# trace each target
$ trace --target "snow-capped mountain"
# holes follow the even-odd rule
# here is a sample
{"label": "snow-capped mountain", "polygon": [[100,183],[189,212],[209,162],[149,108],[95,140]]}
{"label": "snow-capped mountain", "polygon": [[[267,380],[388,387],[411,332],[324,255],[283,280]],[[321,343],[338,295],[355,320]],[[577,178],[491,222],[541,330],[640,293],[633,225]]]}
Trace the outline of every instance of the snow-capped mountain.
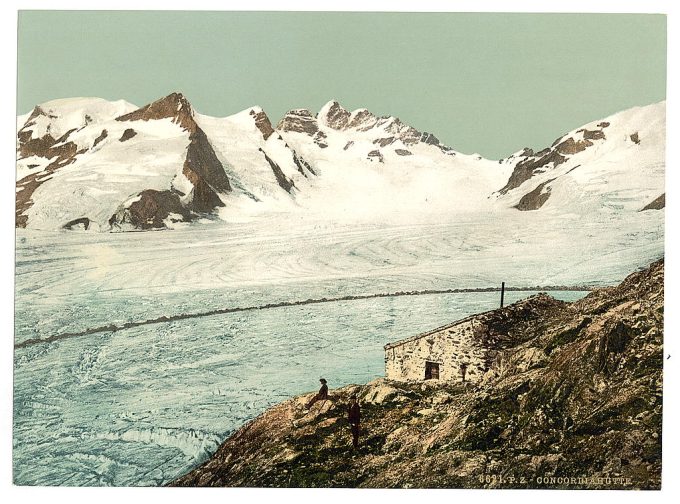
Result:
{"label": "snow-capped mountain", "polygon": [[520,210],[552,209],[557,210],[578,209],[579,213],[594,212],[603,209],[630,211],[658,208],[665,197],[664,188],[665,148],[665,101],[644,107],[636,107],[585,125],[556,139],[551,146],[537,153],[527,148],[501,162],[515,167],[506,184],[494,195],[504,204]]}
{"label": "snow-capped mountain", "polygon": [[[293,188],[295,175],[307,176],[306,163],[285,146],[280,138],[272,138],[268,118],[254,109],[223,120],[199,116],[181,94],[175,93],[139,109],[124,102],[111,103],[97,99],[57,100],[36,107],[18,132],[17,193],[17,226],[38,228],[81,227],[104,230],[160,228],[212,213],[229,201],[229,194],[236,190],[257,200],[275,185],[285,192]],[[246,189],[237,173],[242,173],[251,185]],[[267,171],[269,178],[257,175]],[[231,160],[238,166],[232,169]],[[212,135],[210,139],[203,127]]]}
{"label": "snow-capped mountain", "polygon": [[183,95],[174,93],[140,108],[123,101],[111,102],[94,98],[57,100],[38,105],[30,114],[18,118],[16,226],[40,229],[81,228],[101,231],[164,228],[203,218],[235,220],[269,212],[332,216],[337,219],[373,220],[426,214],[443,218],[480,210],[594,212],[604,208],[638,211],[657,201],[650,208],[659,208],[664,189],[665,103],[632,109],[582,127],[558,138],[552,146],[536,153],[527,148],[499,162],[460,153],[443,144],[431,133],[421,132],[391,116],[378,117],[365,109],[347,111],[336,101],[330,101],[316,114],[304,109],[290,110],[274,128],[263,109],[255,106],[223,119],[198,114]]}

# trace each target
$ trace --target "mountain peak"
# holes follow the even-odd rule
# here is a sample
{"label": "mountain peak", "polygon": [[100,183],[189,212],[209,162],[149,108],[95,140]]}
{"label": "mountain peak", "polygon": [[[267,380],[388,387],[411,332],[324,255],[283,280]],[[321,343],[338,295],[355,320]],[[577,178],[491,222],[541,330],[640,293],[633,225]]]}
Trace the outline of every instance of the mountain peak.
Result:
{"label": "mountain peak", "polygon": [[184,109],[191,109],[191,105],[185,96],[180,92],[173,92],[157,101],[164,101],[176,105],[177,110]]}
{"label": "mountain peak", "polygon": [[34,125],[35,125],[35,121],[38,117],[42,116],[47,117],[48,114],[44,111],[40,105],[36,105],[19,129],[19,132],[21,132]]}
{"label": "mountain peak", "polygon": [[116,118],[117,121],[154,120],[167,118],[171,118],[174,122],[190,132],[194,132],[197,126],[193,118],[194,113],[191,105],[181,92],[174,92],[166,96],[125,115]]}
{"label": "mountain peak", "polygon": [[323,113],[328,109],[332,107],[336,107],[341,106],[338,100],[337,100],[333,98],[324,104],[321,108],[319,114]]}
{"label": "mountain peak", "polygon": [[123,100],[109,101],[101,98],[83,97],[63,98],[47,101],[35,106],[30,113],[22,117],[22,123],[18,124],[19,139],[22,144],[32,139],[46,139],[46,141],[57,140],[85,127],[91,124],[108,121],[136,109],[136,106]]}
{"label": "mountain peak", "polygon": [[348,127],[357,129],[363,131],[365,131],[373,127],[377,122],[378,118],[366,108],[361,108],[356,110],[352,111],[348,119]]}
{"label": "mountain peak", "polygon": [[308,109],[294,109],[287,112],[277,125],[276,129],[285,132],[291,132],[306,133],[310,135],[314,135],[319,130],[316,118]]}
{"label": "mountain peak", "polygon": [[337,100],[331,100],[324,105],[319,112],[318,117],[321,123],[333,129],[340,130],[346,129],[348,125],[350,116],[350,112],[343,108]]}

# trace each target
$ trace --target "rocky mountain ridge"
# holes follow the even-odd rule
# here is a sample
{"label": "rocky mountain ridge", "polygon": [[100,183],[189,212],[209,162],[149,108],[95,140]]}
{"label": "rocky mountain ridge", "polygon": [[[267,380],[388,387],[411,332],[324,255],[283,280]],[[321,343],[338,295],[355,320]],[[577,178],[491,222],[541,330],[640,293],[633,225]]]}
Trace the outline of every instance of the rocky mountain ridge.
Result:
{"label": "rocky mountain ridge", "polygon": [[[335,100],[331,100],[322,107],[317,115],[306,109],[298,109],[289,111],[280,121],[277,125],[277,130],[284,132],[303,133],[309,135],[319,147],[326,148],[324,127],[337,131],[359,133],[371,132],[371,141],[373,145],[383,148],[396,143],[398,147],[402,147],[400,155],[411,155],[405,148],[420,143],[435,146],[445,153],[455,154],[453,149],[440,143],[438,139],[431,133],[421,132],[410,126],[405,124],[398,118],[391,116],[376,116],[366,109],[358,109],[351,112],[345,109]],[[354,142],[350,140],[345,146],[344,150],[351,148]]]}
{"label": "rocky mountain ridge", "polygon": [[[566,192],[574,189],[575,183],[580,185],[581,191],[587,193],[597,191],[603,193],[596,204],[611,206],[628,203],[627,198],[619,193],[608,198],[606,192],[623,191],[631,193],[636,187],[633,180],[641,186],[648,185],[651,178],[659,189],[656,197],[649,193],[643,200],[636,201],[637,210],[660,209],[659,204],[649,206],[653,200],[658,200],[664,194],[659,172],[654,168],[664,165],[663,147],[665,143],[665,129],[661,107],[666,104],[662,103],[647,107],[630,109],[611,116],[605,120],[594,121],[555,139],[551,146],[537,152],[526,148],[499,162],[513,165],[513,170],[506,184],[494,194],[497,198],[515,202],[513,207],[522,211],[531,211],[540,209],[548,202],[554,191]],[[659,151],[650,157],[649,164],[642,162],[651,145]],[[636,165],[643,170],[639,173],[631,167]],[[607,185],[618,186],[613,191]]]}
{"label": "rocky mountain ridge", "polygon": [[140,108],[123,101],[109,102],[99,99],[58,100],[37,106],[31,113],[18,119],[16,227],[113,230],[161,229],[192,221],[273,212],[323,212],[334,206],[336,216],[406,211],[443,214],[501,209],[568,212],[585,197],[589,213],[605,207],[626,211],[659,210],[663,193],[665,122],[664,103],[633,109],[593,123],[558,138],[551,147],[535,153],[529,148],[497,162],[457,152],[441,143],[432,133],[421,132],[392,116],[376,116],[366,109],[349,111],[332,99],[316,115],[305,109],[289,110],[275,127],[259,106],[225,118],[215,118],[197,113],[183,94],[176,92]]}

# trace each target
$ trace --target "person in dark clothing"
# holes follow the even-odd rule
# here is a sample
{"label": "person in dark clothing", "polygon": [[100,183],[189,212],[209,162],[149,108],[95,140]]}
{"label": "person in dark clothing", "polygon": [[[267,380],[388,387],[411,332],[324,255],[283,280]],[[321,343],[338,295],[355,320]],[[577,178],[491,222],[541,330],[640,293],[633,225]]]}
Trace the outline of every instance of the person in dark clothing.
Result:
{"label": "person in dark clothing", "polygon": [[354,450],[358,448],[360,417],[361,416],[360,409],[356,395],[351,396],[351,400],[348,412],[348,419],[350,424],[353,440],[353,444]]}
{"label": "person in dark clothing", "polygon": [[324,400],[328,400],[328,390],[327,381],[323,378],[320,379],[321,386],[319,392],[305,405],[308,410],[312,405],[318,401]]}

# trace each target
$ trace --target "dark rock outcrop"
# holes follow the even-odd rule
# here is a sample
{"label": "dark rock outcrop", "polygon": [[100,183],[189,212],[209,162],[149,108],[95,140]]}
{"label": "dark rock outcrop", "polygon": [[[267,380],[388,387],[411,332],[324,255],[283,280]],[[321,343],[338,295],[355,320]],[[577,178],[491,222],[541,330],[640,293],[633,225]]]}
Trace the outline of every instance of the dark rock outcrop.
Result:
{"label": "dark rock outcrop", "polygon": [[90,226],[90,219],[86,217],[82,217],[70,221],[63,225],[62,228],[67,230],[71,230],[77,227],[82,226],[86,230],[88,230]]}
{"label": "dark rock outcrop", "polygon": [[630,135],[631,142],[632,141],[636,144],[640,144],[639,134],[640,133],[636,132]]}
{"label": "dark rock outcrop", "polygon": [[273,160],[260,148],[258,150],[264,155],[265,159],[269,164],[271,168],[280,187],[282,187],[286,192],[291,193],[291,191],[295,186],[294,182],[285,175],[278,164]]}
{"label": "dark rock outcrop", "polygon": [[158,229],[166,227],[165,221],[172,213],[182,217],[178,220],[186,221],[190,220],[191,216],[189,211],[181,204],[180,197],[176,192],[168,190],[163,191],[149,190],[144,190],[138,195],[138,199],[127,206],[121,206],[109,220],[109,224],[113,227],[119,227],[123,225],[129,225],[135,228],[144,230],[153,229]]}
{"label": "dark rock outcrop", "polygon": [[124,142],[136,136],[137,132],[133,129],[131,128],[127,128],[123,133],[120,138],[119,140],[120,142]]}
{"label": "dark rock outcrop", "polygon": [[396,139],[393,137],[389,137],[385,138],[379,138],[373,141],[373,144],[378,145],[381,147],[385,147],[395,142]]}
{"label": "dark rock outcrop", "polygon": [[420,141],[429,145],[433,145],[438,146],[440,143],[437,137],[430,133],[424,132],[423,132],[421,136]]}
{"label": "dark rock outcrop", "polygon": [[[479,488],[657,489],[661,486],[662,350],[664,313],[663,259],[625,279],[618,287],[596,290],[580,301],[565,304],[543,294],[483,315],[484,326],[479,334],[494,351],[486,373],[480,383],[394,382],[380,379],[365,385],[351,385],[331,391],[330,400],[317,403],[307,412],[303,407],[312,394],[291,399],[272,408],[231,435],[208,461],[173,482],[173,486]],[[362,407],[360,447],[353,451],[346,421],[348,399],[357,393]]]}
{"label": "dark rock outcrop", "polygon": [[644,206],[640,211],[653,210],[660,210],[664,208],[665,208],[665,193],[664,193],[658,197],[651,202]]}
{"label": "dark rock outcrop", "polygon": [[406,146],[413,145],[419,142],[422,134],[414,128],[405,124],[398,118],[393,118],[388,126],[386,127],[386,131],[393,134],[397,138]]}
{"label": "dark rock outcrop", "polygon": [[583,130],[583,136],[584,140],[599,140],[604,139],[606,138],[604,132],[601,130]]}
{"label": "dark rock outcrop", "polygon": [[506,185],[500,190],[500,194],[505,194],[509,191],[518,187],[532,177],[536,171],[551,163],[556,166],[565,162],[567,158],[563,156],[556,150],[552,150],[548,149],[547,151],[542,151],[532,156],[528,157],[517,163]]}
{"label": "dark rock outcrop", "polygon": [[346,129],[349,123],[350,112],[346,110],[335,100],[331,105],[327,111],[325,119],[326,124],[331,128],[338,130]]}
{"label": "dark rock outcrop", "polygon": [[584,151],[588,147],[593,145],[591,141],[585,140],[575,140],[569,136],[565,141],[558,144],[554,149],[561,154],[572,155]]}
{"label": "dark rock outcrop", "polygon": [[403,156],[409,156],[413,154],[409,151],[404,149],[395,149],[395,153],[398,155]]}
{"label": "dark rock outcrop", "polygon": [[197,128],[190,136],[190,142],[187,150],[187,154],[185,164],[185,170],[188,168],[199,176],[210,186],[215,190],[221,192],[227,192],[231,191],[231,186],[228,178],[221,163],[218,159],[206,135],[201,128]]}
{"label": "dark rock outcrop", "polygon": [[533,190],[523,196],[515,207],[513,207],[521,211],[530,211],[537,210],[543,206],[550,196],[550,187],[546,185],[555,180],[551,179],[540,184]]}
{"label": "dark rock outcrop", "polygon": [[99,136],[94,140],[92,148],[96,147],[101,142],[108,137],[108,131],[105,129],[103,129]]}
{"label": "dark rock outcrop", "polygon": [[378,150],[372,150],[367,154],[367,158],[372,161],[377,159],[377,160],[383,164],[384,160],[382,153]]}
{"label": "dark rock outcrop", "polygon": [[310,164],[304,159],[298,155],[296,151],[293,150],[293,161],[297,168],[300,173],[306,177],[307,175],[305,169],[313,175],[316,175],[316,173]]}
{"label": "dark rock outcrop", "polygon": [[314,141],[317,146],[323,149],[328,147],[327,140],[327,134],[322,131],[317,131],[314,136]]}
{"label": "dark rock outcrop", "polygon": [[423,132],[420,136],[419,141],[428,145],[434,146],[440,149],[444,154],[451,155],[455,155],[455,151],[450,147],[440,143],[438,138],[432,134],[427,132]]}
{"label": "dark rock outcrop", "polygon": [[303,109],[298,109],[287,112],[285,115],[278,123],[276,129],[285,132],[292,132],[305,133],[311,136],[315,134],[318,130],[318,125],[315,117],[309,110]]}
{"label": "dark rock outcrop", "polygon": [[205,214],[210,213],[216,208],[225,206],[213,188],[203,179],[199,176],[185,163],[183,173],[192,184],[194,186],[190,203],[186,205],[186,209],[196,212]]}
{"label": "dark rock outcrop", "polygon": [[366,131],[374,127],[378,120],[376,116],[366,109],[362,109],[357,112],[348,124],[348,128],[354,128],[360,131]]}
{"label": "dark rock outcrop", "polygon": [[250,110],[250,115],[254,117],[256,127],[260,130],[262,134],[264,139],[266,140],[275,132],[268,117],[264,111],[260,111],[256,113],[254,110]]}

